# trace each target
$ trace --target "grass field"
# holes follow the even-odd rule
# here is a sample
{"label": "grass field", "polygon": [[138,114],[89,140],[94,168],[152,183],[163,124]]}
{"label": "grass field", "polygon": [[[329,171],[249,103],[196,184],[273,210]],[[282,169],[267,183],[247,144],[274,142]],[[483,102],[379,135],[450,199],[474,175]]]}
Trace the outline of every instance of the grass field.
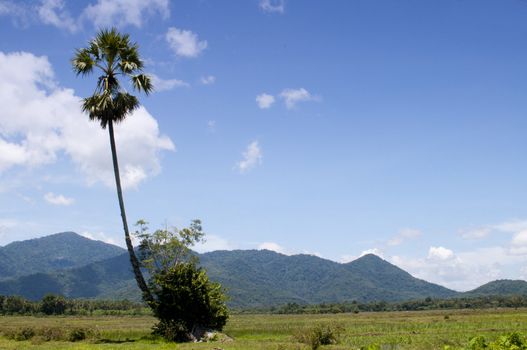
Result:
{"label": "grass field", "polygon": [[356,349],[373,344],[378,344],[382,350],[397,349],[442,349],[448,344],[452,350],[466,346],[471,336],[482,335],[491,340],[502,334],[515,331],[527,336],[527,309],[515,310],[498,310],[426,311],[346,314],[330,315],[233,315],[224,331],[233,340],[194,344],[169,344],[149,337],[150,327],[156,322],[152,317],[144,316],[53,317],[4,316],[0,318],[0,332],[4,334],[28,327],[35,329],[49,328],[66,330],[78,327],[86,327],[94,330],[97,334],[92,339],[79,342],[38,341],[38,337],[25,341],[10,340],[6,337],[0,338],[0,349],[182,349],[218,349],[231,350],[271,349],[275,350],[310,349],[310,347],[297,341],[295,335],[307,332],[315,325],[323,324],[338,325],[343,329],[338,345],[323,346],[322,349]]}

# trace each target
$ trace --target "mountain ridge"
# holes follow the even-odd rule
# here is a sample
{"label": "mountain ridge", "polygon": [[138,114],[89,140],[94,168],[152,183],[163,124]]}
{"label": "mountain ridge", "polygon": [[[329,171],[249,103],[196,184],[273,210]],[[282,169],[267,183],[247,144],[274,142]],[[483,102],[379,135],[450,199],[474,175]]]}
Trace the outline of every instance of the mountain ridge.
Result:
{"label": "mountain ridge", "polygon": [[[491,293],[511,294],[520,293],[527,295],[527,281],[495,281],[488,283],[469,292],[462,293],[414,277],[404,270],[373,254],[368,254],[348,263],[340,263],[311,255],[302,254],[289,256],[268,250],[222,250],[200,254],[196,253],[200,260],[200,265],[207,270],[210,279],[221,283],[230,297],[229,306],[241,308],[272,307],[288,303],[311,304],[339,302],[400,301],[417,299],[491,295]],[[104,259],[91,262],[85,265],[28,274],[7,279],[0,280],[0,295],[18,294],[32,300],[39,299],[47,293],[61,294],[71,298],[99,298],[140,300],[140,294],[134,280],[126,250],[112,246],[114,256]],[[62,238],[69,237],[73,239],[70,243],[77,244],[95,241],[67,232]],[[100,240],[97,244],[108,245]]]}
{"label": "mountain ridge", "polygon": [[12,242],[0,248],[0,280],[37,273],[45,273],[59,269],[79,267],[118,255],[125,251],[123,248],[100,241],[90,239],[70,231],[67,231],[42,237],[21,241]]}

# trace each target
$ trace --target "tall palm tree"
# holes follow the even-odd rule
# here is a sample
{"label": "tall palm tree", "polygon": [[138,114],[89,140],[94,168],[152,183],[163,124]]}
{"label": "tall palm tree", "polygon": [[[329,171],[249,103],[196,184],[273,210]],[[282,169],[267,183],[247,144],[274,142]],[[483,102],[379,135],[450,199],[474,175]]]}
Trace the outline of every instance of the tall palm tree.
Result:
{"label": "tall palm tree", "polygon": [[108,128],[117,192],[127,248],[130,256],[130,260],[137,283],[143,294],[143,299],[148,303],[152,302],[153,298],[141,271],[139,261],[135,253],[130,237],[124,204],[114,134],[114,124],[122,121],[134,110],[140,106],[137,97],[127,93],[120,83],[119,78],[129,78],[134,89],[149,95],[153,88],[150,78],[142,73],[143,63],[139,56],[138,45],[130,42],[129,35],[119,33],[115,28],[107,30],[101,30],[86,48],[77,49],[72,62],[73,68],[77,75],[85,76],[96,70],[102,74],[98,78],[96,88],[93,94],[83,100],[82,109],[89,114],[89,118],[99,122],[103,129]]}

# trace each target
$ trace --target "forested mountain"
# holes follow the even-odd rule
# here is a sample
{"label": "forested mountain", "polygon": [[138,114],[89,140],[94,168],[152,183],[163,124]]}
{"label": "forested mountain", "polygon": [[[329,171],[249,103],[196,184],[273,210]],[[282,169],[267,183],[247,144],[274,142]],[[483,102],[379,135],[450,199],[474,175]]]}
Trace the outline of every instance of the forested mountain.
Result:
{"label": "forested mountain", "polygon": [[59,269],[79,267],[98,261],[104,260],[122,254],[125,250],[119,247],[99,241],[89,239],[72,232],[63,232],[40,238],[23,241],[14,242],[0,248],[0,280],[31,274],[42,272],[49,272]]}
{"label": "forested mountain", "polygon": [[342,264],[310,255],[298,255],[288,256],[270,251],[245,250],[247,251],[218,251],[204,254],[200,256],[201,263],[207,270],[211,279],[218,281],[226,287],[234,305],[246,307],[277,305],[289,302],[306,303],[339,302],[356,300],[363,302],[378,300],[393,301],[428,297],[444,297],[454,296],[456,292],[440,286],[417,279],[404,271],[374,255],[367,255],[347,264]]}
{"label": "forested mountain", "polygon": [[[229,305],[239,308],[250,308],[276,306],[288,303],[311,304],[339,302],[400,301],[415,299],[494,295],[527,294],[527,281],[494,281],[467,293],[461,293],[415,278],[403,270],[374,255],[369,254],[347,264],[342,264],[310,255],[297,255],[289,256],[266,250],[236,250],[232,251],[217,251],[198,255],[202,266],[207,270],[211,279],[219,282],[225,287],[230,298]],[[121,248],[90,240],[72,233],[63,233],[36,240],[13,243],[0,250],[17,248],[19,258],[31,266],[30,262],[35,262],[31,268],[17,264],[10,267],[12,276],[21,276],[0,281],[0,294],[7,295],[17,294],[36,301],[49,292],[73,298],[102,298],[139,300],[140,296],[131,272],[128,254]],[[81,265],[82,261],[101,260],[63,270],[56,267]],[[26,274],[23,272],[39,269],[38,263],[42,265],[39,273]],[[100,260],[105,254],[112,256],[108,259]],[[5,264],[2,259],[0,269]]]}
{"label": "forested mountain", "polygon": [[527,282],[523,280],[497,280],[485,284],[473,290],[466,292],[464,296],[478,296],[501,295],[512,295],[516,294],[523,295],[527,295]]}

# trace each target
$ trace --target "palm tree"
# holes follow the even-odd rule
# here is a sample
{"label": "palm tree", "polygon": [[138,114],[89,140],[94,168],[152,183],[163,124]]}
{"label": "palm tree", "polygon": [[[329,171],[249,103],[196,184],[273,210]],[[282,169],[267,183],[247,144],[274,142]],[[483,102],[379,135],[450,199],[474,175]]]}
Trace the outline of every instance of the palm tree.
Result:
{"label": "palm tree", "polygon": [[143,63],[139,56],[138,45],[130,42],[129,35],[119,33],[115,28],[108,30],[101,30],[86,48],[77,49],[72,62],[73,68],[77,75],[85,76],[91,73],[96,69],[101,72],[93,95],[83,99],[82,110],[88,113],[90,120],[98,121],[104,130],[108,127],[115,179],[126,244],[136,281],[143,294],[143,299],[149,304],[154,300],[140,269],[140,263],[134,251],[129,232],[124,204],[114,134],[114,124],[122,121],[134,110],[139,107],[138,98],[126,92],[121,85],[118,78],[129,78],[134,89],[148,95],[153,89],[150,78],[142,73]]}

